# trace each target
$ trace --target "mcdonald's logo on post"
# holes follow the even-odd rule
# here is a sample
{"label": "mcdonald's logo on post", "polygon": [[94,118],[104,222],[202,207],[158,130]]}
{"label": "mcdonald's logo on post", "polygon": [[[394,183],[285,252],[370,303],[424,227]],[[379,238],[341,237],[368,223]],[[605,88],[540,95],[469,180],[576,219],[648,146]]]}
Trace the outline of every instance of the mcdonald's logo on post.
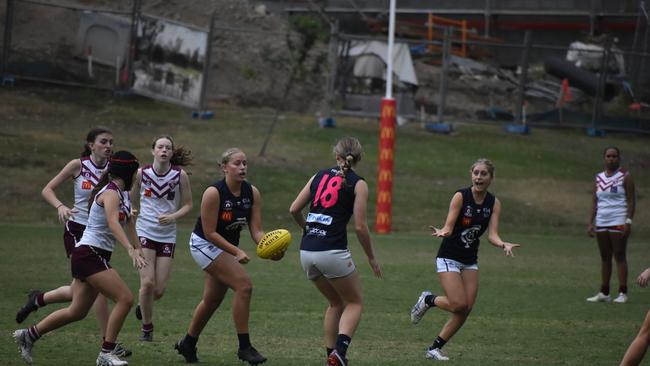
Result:
{"label": "mcdonald's logo on post", "polygon": [[395,107],[395,105],[388,104],[384,104],[381,113],[381,118],[395,118],[396,114]]}
{"label": "mcdonald's logo on post", "polygon": [[380,160],[393,160],[393,150],[383,149],[380,152]]}
{"label": "mcdonald's logo on post", "polygon": [[391,218],[389,213],[379,213],[377,216],[377,220],[376,225],[379,226],[383,226],[385,225],[390,226],[391,222]]}
{"label": "mcdonald's logo on post", "polygon": [[392,172],[389,170],[381,170],[379,174],[379,181],[392,181]]}
{"label": "mcdonald's logo on post", "polygon": [[391,196],[392,196],[390,192],[385,191],[381,191],[378,195],[378,203],[381,204],[386,203],[390,204],[392,200]]}
{"label": "mcdonald's logo on post", "polygon": [[388,128],[382,127],[380,131],[380,138],[383,139],[394,139],[395,137],[395,133],[394,128]]}

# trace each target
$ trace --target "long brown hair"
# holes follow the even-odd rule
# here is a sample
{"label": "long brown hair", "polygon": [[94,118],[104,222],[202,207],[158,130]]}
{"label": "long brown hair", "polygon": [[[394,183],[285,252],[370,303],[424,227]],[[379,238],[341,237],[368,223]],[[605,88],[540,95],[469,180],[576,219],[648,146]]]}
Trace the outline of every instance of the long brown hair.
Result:
{"label": "long brown hair", "polygon": [[80,156],[83,157],[90,156],[91,154],[91,150],[89,145],[94,142],[98,135],[105,133],[107,133],[112,135],[112,133],[108,128],[100,126],[97,126],[89,131],[86,138],[86,142],[84,145],[84,150],[82,151]]}
{"label": "long brown hair", "polygon": [[175,147],[174,141],[170,135],[160,135],[153,139],[151,148],[154,149],[157,141],[164,138],[170,141],[172,145],[172,156],[169,162],[173,165],[180,166],[187,166],[192,165],[192,160],[193,160],[191,151],[182,145]]}

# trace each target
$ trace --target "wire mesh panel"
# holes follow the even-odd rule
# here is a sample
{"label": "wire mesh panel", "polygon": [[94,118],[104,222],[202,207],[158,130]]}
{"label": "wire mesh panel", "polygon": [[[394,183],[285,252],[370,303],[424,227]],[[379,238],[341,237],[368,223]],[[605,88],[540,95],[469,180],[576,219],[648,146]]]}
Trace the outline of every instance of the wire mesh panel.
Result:
{"label": "wire mesh panel", "polygon": [[44,2],[28,0],[12,0],[13,4],[12,11],[6,14],[6,19],[11,23],[9,44],[5,45],[7,62],[5,72],[19,78],[46,81],[65,84],[84,85],[101,88],[112,88],[119,80],[119,72],[126,61],[131,22],[128,2],[113,1],[111,9],[98,9],[69,6],[52,2]]}

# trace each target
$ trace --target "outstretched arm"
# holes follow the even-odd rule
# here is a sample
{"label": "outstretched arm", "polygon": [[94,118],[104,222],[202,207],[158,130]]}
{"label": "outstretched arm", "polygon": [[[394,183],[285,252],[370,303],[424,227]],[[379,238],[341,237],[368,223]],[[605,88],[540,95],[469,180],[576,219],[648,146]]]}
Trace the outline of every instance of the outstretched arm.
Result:
{"label": "outstretched arm", "polygon": [[499,200],[495,198],[495,204],[494,202],[493,212],[491,216],[488,228],[488,239],[491,244],[504,250],[506,256],[514,256],[512,249],[522,246],[519,244],[509,243],[502,240],[498,232],[499,221],[501,208],[501,204]]}
{"label": "outstretched arm", "polygon": [[439,237],[445,237],[449,236],[452,232],[461,209],[463,200],[462,194],[460,192],[456,192],[452,198],[449,209],[447,217],[444,225],[442,229],[438,229],[433,226],[429,227],[433,230],[431,235]]}

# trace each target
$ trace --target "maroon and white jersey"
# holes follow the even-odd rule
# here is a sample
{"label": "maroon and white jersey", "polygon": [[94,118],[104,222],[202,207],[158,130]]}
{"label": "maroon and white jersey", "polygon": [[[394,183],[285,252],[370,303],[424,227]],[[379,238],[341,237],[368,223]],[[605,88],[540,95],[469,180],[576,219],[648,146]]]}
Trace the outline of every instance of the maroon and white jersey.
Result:
{"label": "maroon and white jersey", "polygon": [[158,217],[162,214],[170,214],[176,212],[179,208],[181,196],[180,180],[181,176],[181,168],[173,166],[165,173],[161,175],[157,174],[152,165],[148,165],[142,168],[142,178],[140,186],[140,211],[136,223],[136,229],[139,236],[148,238],[152,240],[164,243],[176,243],[176,222],[164,225],[158,223]]}
{"label": "maroon and white jersey", "polygon": [[597,205],[597,212],[595,221],[595,225],[600,227],[624,225],[627,217],[627,207],[626,194],[624,184],[625,177],[629,174],[627,170],[623,169],[619,169],[612,176],[607,176],[605,172],[598,173],[595,178]]}
{"label": "maroon and white jersey", "polygon": [[74,178],[74,208],[77,212],[69,219],[82,225],[86,225],[88,220],[88,201],[92,191],[108,167],[108,162],[101,167],[94,164],[90,157],[80,157],[81,167],[79,175]]}
{"label": "maroon and white jersey", "polygon": [[76,247],[83,245],[93,246],[108,251],[112,251],[115,244],[115,238],[108,225],[104,206],[97,203],[97,198],[103,193],[108,190],[116,190],[120,197],[119,214],[119,221],[123,226],[131,215],[131,206],[129,194],[119,189],[119,187],[112,182],[110,182],[98,192],[91,206],[88,221],[81,240],[76,245]]}

